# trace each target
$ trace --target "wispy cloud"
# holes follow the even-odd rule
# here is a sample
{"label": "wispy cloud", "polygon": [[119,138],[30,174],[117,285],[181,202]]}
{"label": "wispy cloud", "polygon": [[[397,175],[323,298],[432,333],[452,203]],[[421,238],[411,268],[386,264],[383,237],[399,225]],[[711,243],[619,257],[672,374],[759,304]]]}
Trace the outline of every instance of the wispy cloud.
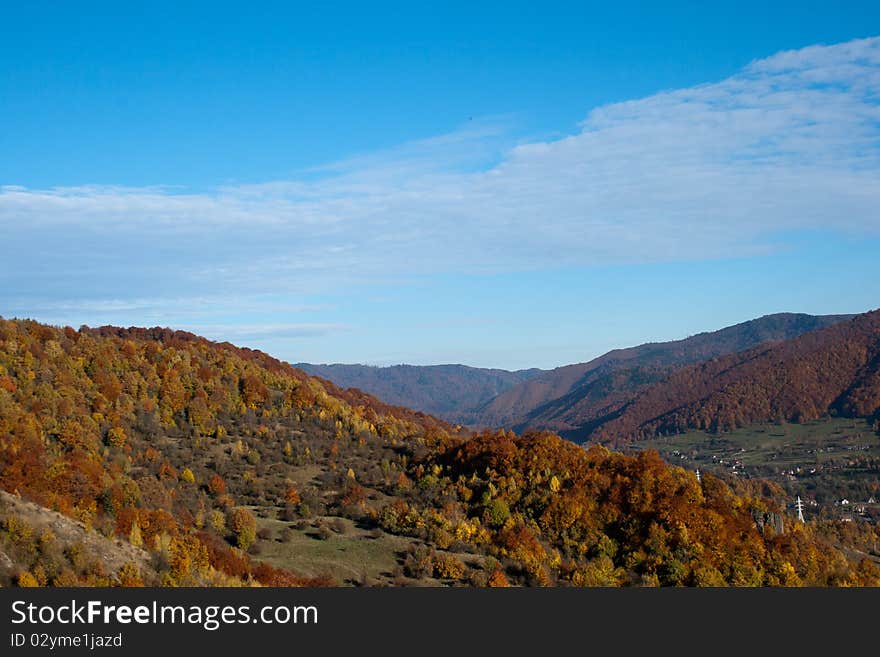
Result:
{"label": "wispy cloud", "polygon": [[351,330],[349,326],[338,324],[303,323],[299,324],[270,324],[248,325],[231,324],[225,325],[198,325],[197,330],[206,337],[223,341],[276,339],[318,337]]}
{"label": "wispy cloud", "polygon": [[377,278],[432,272],[497,271],[558,266],[678,260],[770,252],[780,247],[780,234],[819,228],[863,234],[880,230],[880,37],[829,46],[815,46],[758,60],[726,80],[593,109],[570,137],[513,145],[506,118],[474,122],[450,134],[316,168],[301,179],[191,193],[175,187],[127,188],[102,186],[44,189],[0,187],[0,229],[5,237],[0,283],[6,290],[38,291],[48,297],[67,298],[85,287],[106,300],[148,295],[163,299],[185,296],[308,293]]}

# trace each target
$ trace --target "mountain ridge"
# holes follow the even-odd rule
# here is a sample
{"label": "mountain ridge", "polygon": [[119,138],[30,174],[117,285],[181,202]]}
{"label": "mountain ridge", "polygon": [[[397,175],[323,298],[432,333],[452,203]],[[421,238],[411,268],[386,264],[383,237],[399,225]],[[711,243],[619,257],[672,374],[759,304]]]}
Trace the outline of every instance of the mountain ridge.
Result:
{"label": "mountain ridge", "polygon": [[771,314],[712,331],[703,331],[678,340],[650,342],[611,350],[589,361],[565,365],[549,370],[531,368],[512,371],[498,368],[478,368],[461,364],[447,364],[423,366],[407,364],[384,366],[338,363],[327,364],[295,363],[294,367],[333,383],[343,389],[360,389],[394,405],[420,410],[449,422],[477,429],[504,426],[518,431],[548,429],[574,440],[581,440],[604,419],[617,411],[648,385],[661,381],[677,367],[738,351],[769,341],[780,341],[851,318],[855,315],[814,315],[784,312]]}
{"label": "mountain ridge", "polygon": [[651,342],[632,347],[613,350],[588,362],[564,366],[537,376],[504,392],[477,410],[483,425],[512,426],[517,432],[532,429],[549,429],[576,440],[583,439],[600,419],[615,412],[648,386],[661,381],[679,367],[750,348],[768,342],[778,342],[851,319],[854,315],[835,315],[817,316],[800,313],[777,313],[760,317],[714,331],[701,332],[683,339],[665,342]]}
{"label": "mountain ridge", "polygon": [[297,363],[293,365],[309,374],[332,381],[341,388],[355,388],[363,390],[393,404],[420,410],[456,424],[469,425],[476,419],[473,409],[511,387],[543,372],[537,368],[524,369],[513,371],[496,368],[480,368],[459,364],[446,364],[422,366],[405,364],[382,366],[337,363],[329,364]]}
{"label": "mountain ridge", "polygon": [[758,422],[787,421],[804,422],[835,414],[851,417],[874,418],[880,410],[880,309],[785,341],[763,344],[751,349],[707,360],[675,371],[667,379],[653,384],[596,429],[596,439],[614,443],[622,439],[695,429],[723,431]]}

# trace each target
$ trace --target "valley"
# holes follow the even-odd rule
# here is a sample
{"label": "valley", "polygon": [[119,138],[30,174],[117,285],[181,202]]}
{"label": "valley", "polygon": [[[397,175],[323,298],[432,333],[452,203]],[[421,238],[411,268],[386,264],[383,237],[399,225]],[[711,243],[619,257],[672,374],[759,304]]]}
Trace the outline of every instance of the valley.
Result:
{"label": "valley", "polygon": [[832,418],[798,424],[787,423],[755,425],[720,434],[695,431],[630,443],[624,451],[657,450],[666,461],[689,469],[715,473],[720,476],[773,481],[783,486],[793,504],[795,497],[800,496],[805,501],[807,518],[819,516],[840,519],[851,519],[855,516],[876,523],[880,514],[880,436],[869,423],[861,419]]}

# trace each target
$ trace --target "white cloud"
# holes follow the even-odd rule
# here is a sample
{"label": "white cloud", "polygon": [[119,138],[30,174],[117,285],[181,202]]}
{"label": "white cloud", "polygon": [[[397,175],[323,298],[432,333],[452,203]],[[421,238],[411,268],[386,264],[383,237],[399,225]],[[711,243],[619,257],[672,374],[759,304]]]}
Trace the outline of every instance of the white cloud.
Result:
{"label": "white cloud", "polygon": [[201,297],[111,298],[76,298],[57,301],[53,300],[26,298],[10,298],[6,300],[6,308],[10,311],[38,312],[42,315],[72,312],[93,315],[131,313],[136,319],[145,315],[170,318],[181,317],[203,317],[226,314],[232,312],[293,314],[325,311],[332,308],[325,305],[292,303],[287,301],[249,297],[232,297],[205,296]]}
{"label": "white cloud", "polygon": [[71,284],[84,284],[108,298],[133,287],[164,298],[173,292],[197,297],[219,288],[229,294],[307,292],[375,278],[427,272],[499,270],[716,257],[772,251],[792,231],[818,229],[877,234],[880,220],[880,37],[831,46],[814,46],[756,61],[729,79],[593,109],[571,137],[510,146],[505,119],[474,123],[453,133],[314,169],[301,179],[191,193],[177,188],[127,188],[100,186],[46,189],[0,187],[0,228],[13,248],[0,272],[0,284],[23,284],[38,279],[41,290],[63,289],[64,282],[28,269],[34,262],[61,271]]}
{"label": "white cloud", "polygon": [[248,340],[272,338],[273,339],[315,337],[325,336],[330,334],[348,331],[352,328],[344,324],[322,323],[284,323],[276,324],[270,323],[268,324],[242,325],[236,324],[210,325],[199,325],[197,329],[199,333],[209,338],[219,340]]}

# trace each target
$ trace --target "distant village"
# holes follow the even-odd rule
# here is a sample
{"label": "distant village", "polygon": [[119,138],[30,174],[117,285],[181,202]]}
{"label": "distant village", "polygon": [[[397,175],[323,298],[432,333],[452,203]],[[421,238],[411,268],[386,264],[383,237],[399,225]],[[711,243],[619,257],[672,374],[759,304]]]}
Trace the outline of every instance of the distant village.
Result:
{"label": "distant village", "polygon": [[[694,449],[688,450],[674,449],[668,452],[667,457],[670,461],[693,462],[716,472],[723,472],[729,475],[742,478],[758,477],[791,483],[801,481],[805,481],[823,474],[842,473],[848,469],[856,467],[859,463],[851,459],[841,460],[833,459],[807,466],[787,466],[776,470],[771,464],[758,466],[746,464],[742,458],[733,456],[724,457],[714,453],[699,459],[698,452]],[[821,503],[806,491],[802,496],[805,509],[812,509],[814,514],[828,515],[842,522],[850,522],[857,518],[876,524],[880,522],[880,493],[870,494],[861,499],[851,499],[851,496],[839,496]],[[837,452],[841,454],[867,452],[873,448],[870,444],[855,444],[842,446],[829,446],[804,449],[798,453],[806,457]],[[738,453],[743,454],[748,452],[741,446]],[[769,460],[774,460],[779,454],[771,454]],[[791,448],[790,444],[784,444],[783,448]]]}

